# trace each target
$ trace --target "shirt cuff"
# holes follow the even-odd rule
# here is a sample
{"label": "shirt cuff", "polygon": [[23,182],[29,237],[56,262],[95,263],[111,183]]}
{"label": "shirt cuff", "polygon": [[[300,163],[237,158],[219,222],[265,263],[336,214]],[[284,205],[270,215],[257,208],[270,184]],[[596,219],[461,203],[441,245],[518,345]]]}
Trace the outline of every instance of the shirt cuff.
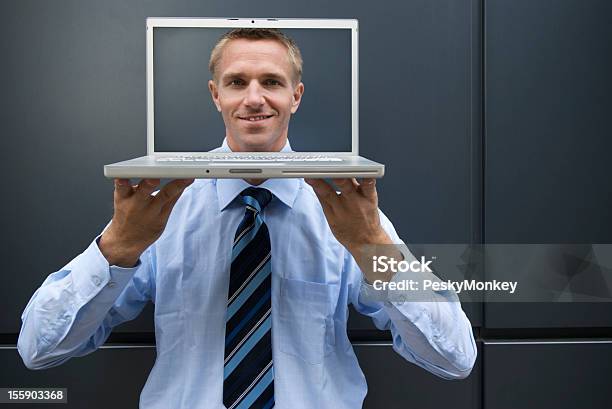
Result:
{"label": "shirt cuff", "polygon": [[102,290],[106,288],[111,290],[109,296],[120,293],[130,280],[134,274],[142,264],[140,258],[134,267],[127,268],[116,266],[111,266],[101,252],[98,246],[98,241],[100,237],[99,235],[77,259],[71,270],[71,275],[76,288],[79,295],[86,299],[90,299]]}

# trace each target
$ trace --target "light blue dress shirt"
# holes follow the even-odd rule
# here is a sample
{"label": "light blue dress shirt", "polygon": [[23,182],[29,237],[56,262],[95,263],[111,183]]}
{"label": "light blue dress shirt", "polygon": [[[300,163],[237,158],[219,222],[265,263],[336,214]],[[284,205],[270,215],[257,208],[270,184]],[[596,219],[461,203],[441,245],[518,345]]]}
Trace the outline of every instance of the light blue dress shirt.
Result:
{"label": "light blue dress shirt", "polygon": [[[140,407],[150,409],[219,409],[224,407],[222,401],[225,319],[233,236],[244,214],[244,207],[233,199],[250,184],[242,179],[195,180],[177,202],[162,236],[141,255],[138,265],[132,269],[109,265],[94,240],[88,248],[60,270],[49,275],[30,300],[22,315],[23,323],[18,342],[18,350],[28,368],[41,369],[59,365],[71,358],[89,354],[105,342],[114,327],[137,316],[150,300],[155,304],[156,362],[141,393]],[[274,193],[274,199],[264,210],[263,217],[269,229],[272,251],[272,334],[276,408],[360,409],[367,390],[366,381],[347,335],[348,304],[352,304],[358,312],[370,316],[378,328],[391,331],[394,350],[405,359],[443,378],[464,378],[470,373],[477,355],[470,324],[453,292],[437,293],[436,297],[447,297],[449,302],[364,302],[365,292],[371,290],[352,256],[332,235],[314,191],[301,179],[270,179],[259,185]],[[402,243],[391,223],[381,212],[381,224],[395,243]],[[219,151],[230,150],[225,142]],[[288,143],[282,151],[291,150]]]}

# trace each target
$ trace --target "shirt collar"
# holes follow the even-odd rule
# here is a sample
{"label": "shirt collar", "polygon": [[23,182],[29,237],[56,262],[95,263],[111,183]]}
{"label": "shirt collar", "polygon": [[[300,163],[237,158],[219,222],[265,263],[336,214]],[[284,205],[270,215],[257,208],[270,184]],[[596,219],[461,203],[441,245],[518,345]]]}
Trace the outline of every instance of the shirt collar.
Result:
{"label": "shirt collar", "polygon": [[[290,208],[292,208],[298,193],[300,183],[300,179],[292,178],[287,179],[279,178],[273,178],[265,181],[256,187],[266,188],[283,203]],[[242,179],[216,179],[215,181],[218,197],[219,211],[223,211],[243,190],[252,185]],[[214,152],[232,152],[225,137],[222,146],[212,151]],[[288,139],[285,145],[280,152],[293,152]]]}

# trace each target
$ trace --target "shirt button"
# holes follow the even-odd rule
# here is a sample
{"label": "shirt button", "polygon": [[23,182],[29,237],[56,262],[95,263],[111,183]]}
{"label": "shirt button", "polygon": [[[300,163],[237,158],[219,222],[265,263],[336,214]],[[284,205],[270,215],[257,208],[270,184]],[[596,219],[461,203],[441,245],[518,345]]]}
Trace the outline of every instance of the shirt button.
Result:
{"label": "shirt button", "polygon": [[107,286],[110,288],[114,288],[116,285],[116,283],[112,281],[110,281]]}
{"label": "shirt button", "polygon": [[93,282],[96,286],[100,285],[101,281],[100,277],[96,276],[93,276],[92,280]]}

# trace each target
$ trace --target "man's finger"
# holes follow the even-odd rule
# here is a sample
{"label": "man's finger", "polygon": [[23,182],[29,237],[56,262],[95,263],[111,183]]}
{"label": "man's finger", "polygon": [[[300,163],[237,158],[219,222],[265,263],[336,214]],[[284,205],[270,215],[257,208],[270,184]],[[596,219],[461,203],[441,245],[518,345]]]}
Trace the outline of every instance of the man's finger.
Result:
{"label": "man's finger", "polygon": [[119,198],[125,198],[129,197],[132,193],[133,192],[129,179],[114,179],[114,187],[115,191]]}
{"label": "man's finger", "polygon": [[176,196],[181,194],[186,187],[193,183],[194,179],[176,179],[166,184],[159,192],[155,197],[154,202],[161,208],[168,202],[174,199]]}
{"label": "man's finger", "polygon": [[144,197],[148,197],[156,190],[160,183],[160,179],[142,179],[139,183],[136,188],[136,193]]}
{"label": "man's finger", "polygon": [[176,203],[179,199],[184,191],[184,189],[178,192],[173,198],[168,201],[164,203],[161,209],[161,217],[166,220],[168,219],[171,212]]}
{"label": "man's finger", "polygon": [[333,179],[334,184],[340,189],[341,194],[347,196],[352,194],[355,193],[358,186],[358,184],[354,178],[344,178],[342,179]]}
{"label": "man's finger", "polygon": [[337,194],[333,188],[327,183],[321,179],[305,179],[305,182],[309,184],[313,189],[320,201],[324,201],[330,206],[338,200]]}
{"label": "man's finger", "polygon": [[362,179],[359,186],[359,189],[364,196],[371,199],[375,198],[377,194],[376,189],[376,179],[372,178],[368,178],[366,179]]}

